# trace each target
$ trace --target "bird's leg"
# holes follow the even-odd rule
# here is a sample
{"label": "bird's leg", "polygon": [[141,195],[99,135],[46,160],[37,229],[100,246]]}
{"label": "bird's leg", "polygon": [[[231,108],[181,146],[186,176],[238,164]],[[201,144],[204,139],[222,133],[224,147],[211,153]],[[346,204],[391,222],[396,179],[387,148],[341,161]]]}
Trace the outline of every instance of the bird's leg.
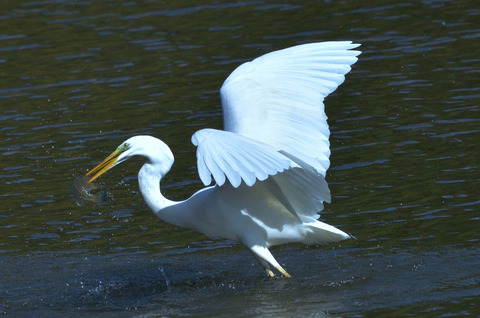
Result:
{"label": "bird's leg", "polygon": [[282,266],[278,265],[279,266],[275,268],[287,278],[291,278],[291,276]]}
{"label": "bird's leg", "polygon": [[264,267],[267,273],[270,277],[274,277],[275,275],[271,269],[270,266],[271,265],[276,269],[284,276],[288,278],[291,278],[291,276],[275,259],[271,253],[268,249],[268,248],[257,245],[255,245],[250,248],[253,253],[259,261]]}

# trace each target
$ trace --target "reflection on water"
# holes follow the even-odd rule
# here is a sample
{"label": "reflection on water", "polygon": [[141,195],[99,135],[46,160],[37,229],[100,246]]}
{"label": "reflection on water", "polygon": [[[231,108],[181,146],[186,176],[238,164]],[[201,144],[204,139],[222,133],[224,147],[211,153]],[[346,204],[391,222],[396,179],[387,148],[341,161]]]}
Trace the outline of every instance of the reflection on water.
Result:
{"label": "reflection on water", "polygon": [[[153,316],[198,314],[222,316],[241,315],[279,316],[292,311],[306,315],[397,315],[427,312],[437,316],[474,312],[479,305],[478,190],[479,90],[476,86],[480,61],[472,44],[480,36],[475,1],[427,1],[386,5],[375,2],[294,2],[273,4],[260,1],[201,5],[195,2],[61,2],[5,2],[0,18],[0,102],[0,199],[0,267],[5,274],[0,279],[0,311],[14,316],[79,314],[117,317],[148,313]],[[356,237],[337,246],[320,247],[286,246],[272,251],[296,277],[292,280],[267,280],[251,256],[231,242],[212,241],[199,234],[162,223],[145,206],[135,183],[140,161],[129,162],[103,178],[99,188],[108,187],[115,197],[104,205],[88,204],[76,207],[70,190],[73,182],[105,152],[132,135],[149,134],[165,139],[175,153],[176,163],[166,180],[165,195],[174,199],[184,199],[200,187],[195,166],[195,149],[190,143],[191,134],[202,127],[222,128],[218,87],[238,64],[268,51],[307,42],[339,39],[362,43],[363,54],[339,90],[325,101],[331,127],[332,166],[327,176],[334,199],[322,215],[331,224],[341,227]],[[92,198],[89,189],[79,188],[82,200]]]}

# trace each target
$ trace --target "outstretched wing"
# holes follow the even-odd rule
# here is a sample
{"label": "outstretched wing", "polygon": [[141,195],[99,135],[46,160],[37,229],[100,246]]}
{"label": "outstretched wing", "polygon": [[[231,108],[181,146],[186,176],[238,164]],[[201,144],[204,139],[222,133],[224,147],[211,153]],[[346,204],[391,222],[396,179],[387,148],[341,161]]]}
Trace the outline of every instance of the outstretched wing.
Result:
{"label": "outstretched wing", "polygon": [[192,141],[197,147],[197,164],[200,177],[205,185],[211,184],[212,176],[220,187],[225,183],[227,178],[234,188],[238,188],[243,181],[248,187],[253,186],[257,180],[264,181],[263,187],[269,191],[289,212],[300,220],[305,221],[305,216],[318,218],[317,212],[323,209],[323,202],[330,202],[330,193],[323,175],[318,173],[314,168],[295,157],[283,151],[278,151],[272,147],[261,142],[230,132],[213,129],[203,129],[196,132],[192,137]]}
{"label": "outstretched wing", "polygon": [[250,62],[242,64],[227,78],[221,89],[221,95],[224,118],[224,128],[227,132],[211,130],[202,130],[195,133],[191,141],[198,146],[197,153],[198,168],[200,177],[206,186],[211,183],[211,174],[219,185],[223,184],[226,176],[235,187],[243,180],[248,184],[262,179],[299,165],[290,158],[295,158],[304,165],[310,166],[318,173],[324,176],[329,166],[329,130],[323,103],[324,98],[338,87],[344,80],[344,75],[351,69],[350,65],[357,61],[356,56],[361,52],[351,50],[359,45],[345,41],[305,44],[266,54]]}
{"label": "outstretched wing", "polygon": [[356,56],[361,52],[349,50],[359,45],[348,42],[324,42],[301,45],[270,53],[262,56],[237,68],[227,79],[221,89],[224,120],[224,129],[263,142],[293,155],[307,163],[324,175],[329,166],[329,130],[323,102],[324,98],[338,87],[345,79],[344,75],[350,71],[350,65],[357,61]]}

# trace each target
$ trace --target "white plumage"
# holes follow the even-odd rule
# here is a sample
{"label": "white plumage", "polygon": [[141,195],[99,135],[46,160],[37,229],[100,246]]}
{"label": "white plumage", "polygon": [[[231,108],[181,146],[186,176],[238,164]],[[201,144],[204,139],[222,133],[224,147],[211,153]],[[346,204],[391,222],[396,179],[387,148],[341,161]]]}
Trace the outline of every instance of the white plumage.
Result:
{"label": "white plumage", "polygon": [[167,199],[160,193],[160,181],[173,165],[173,155],[167,145],[158,139],[148,136],[135,136],[122,143],[114,153],[93,169],[87,175],[97,172],[90,182],[109,169],[135,155],[144,156],[147,160],[140,170],[138,177],[140,190],[148,205],[158,217],[168,222],[199,231],[211,237],[229,239],[242,243],[255,255],[270,276],[274,276],[271,265],[285,276],[291,277],[277,262],[267,248],[274,245],[292,242],[299,242],[307,244],[319,244],[350,238],[346,233],[317,220],[325,202],[330,202],[330,193],[324,177],[330,164],[329,131],[323,100],[341,84],[360,51],[351,50],[359,45],[347,41],[305,44],[266,54],[250,62],[242,64],[227,79],[220,90],[224,117],[224,130],[202,129],[192,136],[192,143],[197,146],[197,165],[200,178],[207,187],[214,180],[215,184],[199,191],[185,201],[175,202]]}

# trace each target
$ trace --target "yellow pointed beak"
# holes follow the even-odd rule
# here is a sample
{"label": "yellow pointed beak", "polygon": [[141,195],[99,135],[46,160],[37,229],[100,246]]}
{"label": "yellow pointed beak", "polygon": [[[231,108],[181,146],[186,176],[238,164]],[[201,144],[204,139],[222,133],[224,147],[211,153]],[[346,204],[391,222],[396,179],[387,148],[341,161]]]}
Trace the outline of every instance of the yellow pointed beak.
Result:
{"label": "yellow pointed beak", "polygon": [[95,173],[95,175],[87,182],[89,183],[93,182],[93,181],[107,171],[117,162],[119,155],[123,152],[121,149],[117,149],[110,155],[86,174],[86,176],[87,176],[91,175]]}

